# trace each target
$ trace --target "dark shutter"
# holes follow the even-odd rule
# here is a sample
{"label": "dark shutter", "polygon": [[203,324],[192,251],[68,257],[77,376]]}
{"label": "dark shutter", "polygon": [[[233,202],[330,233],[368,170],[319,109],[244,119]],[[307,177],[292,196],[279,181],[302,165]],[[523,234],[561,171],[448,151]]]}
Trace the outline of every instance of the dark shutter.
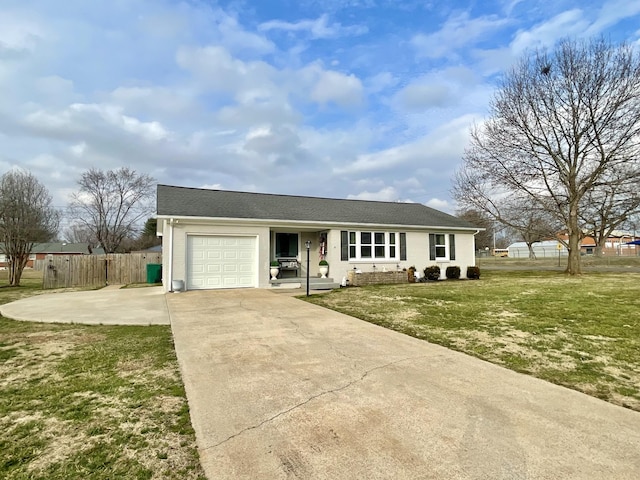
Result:
{"label": "dark shutter", "polygon": [[449,238],[449,246],[450,260],[454,260],[456,259],[455,248],[455,235],[450,233]]}
{"label": "dark shutter", "polygon": [[349,260],[348,256],[349,252],[348,233],[347,231],[341,231],[341,260],[343,261],[347,261]]}
{"label": "dark shutter", "polygon": [[406,233],[399,233],[400,245],[400,260],[406,260],[407,258],[406,245]]}
{"label": "dark shutter", "polygon": [[429,234],[429,256],[430,260],[435,261],[436,259],[436,243],[435,234]]}

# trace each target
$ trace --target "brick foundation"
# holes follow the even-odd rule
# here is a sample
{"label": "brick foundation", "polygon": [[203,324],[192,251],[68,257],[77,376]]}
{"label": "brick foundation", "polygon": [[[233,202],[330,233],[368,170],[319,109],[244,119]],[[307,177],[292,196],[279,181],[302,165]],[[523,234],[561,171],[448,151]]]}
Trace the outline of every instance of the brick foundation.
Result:
{"label": "brick foundation", "polygon": [[349,286],[360,286],[380,284],[393,284],[408,283],[408,274],[406,271],[378,272],[369,272],[357,273],[350,271],[348,275]]}

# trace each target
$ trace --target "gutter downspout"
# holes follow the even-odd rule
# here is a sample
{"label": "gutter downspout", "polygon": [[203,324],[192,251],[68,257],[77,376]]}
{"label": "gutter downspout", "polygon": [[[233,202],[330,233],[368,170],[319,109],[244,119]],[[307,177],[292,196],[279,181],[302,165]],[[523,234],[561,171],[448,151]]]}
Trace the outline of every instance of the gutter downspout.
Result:
{"label": "gutter downspout", "polygon": [[170,217],[169,224],[169,251],[168,280],[169,292],[173,292],[173,255],[174,233],[174,219]]}

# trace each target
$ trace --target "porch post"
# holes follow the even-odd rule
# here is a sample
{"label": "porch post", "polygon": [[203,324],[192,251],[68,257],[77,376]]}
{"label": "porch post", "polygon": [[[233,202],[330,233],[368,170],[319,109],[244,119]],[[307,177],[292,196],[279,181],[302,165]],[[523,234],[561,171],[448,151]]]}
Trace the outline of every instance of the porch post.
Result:
{"label": "porch post", "polygon": [[306,295],[308,298],[309,294],[309,282],[310,278],[309,267],[310,263],[309,262],[309,255],[310,251],[311,241],[307,240],[305,243],[307,256],[306,259]]}

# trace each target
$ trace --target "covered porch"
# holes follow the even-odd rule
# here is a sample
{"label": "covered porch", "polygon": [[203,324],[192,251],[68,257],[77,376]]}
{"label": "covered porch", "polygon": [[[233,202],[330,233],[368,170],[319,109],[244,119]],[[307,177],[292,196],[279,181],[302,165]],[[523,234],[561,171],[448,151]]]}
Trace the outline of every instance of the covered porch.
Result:
{"label": "covered porch", "polygon": [[308,276],[310,289],[330,289],[339,287],[339,283],[335,282],[330,275],[323,278],[319,264],[320,260],[325,260],[328,252],[329,230],[305,229],[272,228],[270,232],[270,278],[269,283],[272,288],[305,288]]}

